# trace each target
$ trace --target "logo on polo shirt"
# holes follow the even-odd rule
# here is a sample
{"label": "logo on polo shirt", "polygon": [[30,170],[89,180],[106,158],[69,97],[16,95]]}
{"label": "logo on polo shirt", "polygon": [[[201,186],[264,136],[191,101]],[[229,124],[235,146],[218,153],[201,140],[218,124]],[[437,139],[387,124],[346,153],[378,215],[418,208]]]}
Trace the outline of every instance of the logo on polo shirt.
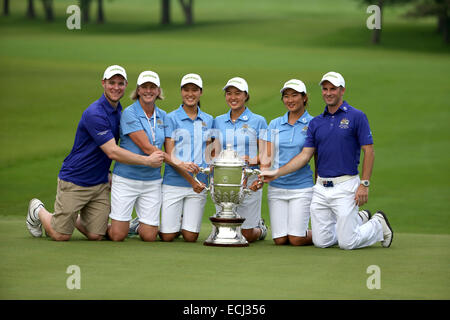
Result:
{"label": "logo on polo shirt", "polygon": [[344,118],[340,121],[340,123],[339,127],[343,129],[348,129],[349,125],[349,121],[350,122],[348,119]]}
{"label": "logo on polo shirt", "polygon": [[98,131],[97,135],[101,136],[106,134],[110,131],[108,130],[105,131],[99,132]]}
{"label": "logo on polo shirt", "polygon": [[249,128],[248,124],[243,124],[242,127],[244,129],[248,129]]}

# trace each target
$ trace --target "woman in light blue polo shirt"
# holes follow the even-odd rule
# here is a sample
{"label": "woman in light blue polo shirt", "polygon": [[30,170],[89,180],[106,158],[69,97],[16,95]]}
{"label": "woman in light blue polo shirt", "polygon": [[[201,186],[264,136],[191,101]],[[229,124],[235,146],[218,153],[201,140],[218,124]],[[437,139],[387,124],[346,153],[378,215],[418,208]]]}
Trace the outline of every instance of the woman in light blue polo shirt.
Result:
{"label": "woman in light blue polo shirt", "polygon": [[[268,190],[268,203],[270,214],[272,237],[276,244],[308,245],[312,243],[312,235],[308,227],[310,215],[310,207],[313,191],[313,172],[308,164],[303,168],[270,182]],[[271,152],[272,167],[276,169],[287,163],[303,149],[309,122],[314,118],[306,110],[308,98],[305,85],[301,80],[291,79],[285,83],[281,90],[282,100],[288,111],[282,116],[271,121],[265,139],[268,143],[267,147]]]}
{"label": "woman in light blue polo shirt", "polygon": [[166,119],[167,125],[165,129],[165,150],[176,164],[188,172],[198,173],[197,177],[203,185],[192,188],[194,184],[189,181],[192,177],[183,177],[170,165],[166,165],[163,179],[162,194],[163,200],[161,212],[160,238],[164,241],[171,241],[181,233],[186,242],[196,242],[200,231],[207,194],[204,188],[207,182],[207,176],[199,172],[200,167],[207,168],[205,155],[207,146],[211,141],[210,132],[214,118],[200,109],[200,100],[203,85],[201,77],[197,74],[190,74],[184,75],[181,81],[181,89],[182,103],[178,108],[167,115]]}
{"label": "woman in light blue polo shirt", "polygon": [[[220,146],[219,150],[226,149],[227,144],[231,144],[241,157],[247,161],[252,168],[257,168],[259,163],[260,138],[267,128],[267,123],[265,118],[250,111],[246,104],[249,100],[249,90],[248,85],[245,79],[236,77],[229,80],[223,89],[225,92],[225,99],[230,109],[227,113],[219,116],[214,120],[215,138]],[[248,242],[252,242],[256,240],[263,240],[268,232],[261,214],[262,190],[259,189],[246,196],[241,204],[236,208],[237,214],[246,219],[242,225],[242,233]],[[256,183],[257,175],[248,178],[247,185],[252,186]],[[216,151],[216,156],[221,152]]]}
{"label": "woman in light blue polo shirt", "polygon": [[143,241],[154,241],[158,235],[159,214],[161,203],[161,171],[160,167],[165,156],[161,149],[165,139],[165,124],[166,112],[160,109],[155,105],[155,101],[163,98],[158,74],[151,71],[144,71],[138,77],[136,90],[132,94],[132,99],[136,101],[123,111],[120,124],[120,146],[137,154],[145,155],[147,154],[156,156],[160,158],[160,165],[154,168],[137,165],[133,165],[116,162],[113,172],[111,190],[111,226],[108,234],[111,240],[122,241],[128,234],[130,221],[132,217],[133,208],[135,208],[140,223],[139,228],[139,235]]}

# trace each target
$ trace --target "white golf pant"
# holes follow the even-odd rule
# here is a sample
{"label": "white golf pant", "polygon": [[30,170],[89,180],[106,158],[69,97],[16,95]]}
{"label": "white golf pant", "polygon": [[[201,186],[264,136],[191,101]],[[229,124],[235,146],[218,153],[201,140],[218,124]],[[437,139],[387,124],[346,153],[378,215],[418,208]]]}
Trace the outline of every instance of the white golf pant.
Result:
{"label": "white golf pant", "polygon": [[359,208],[355,202],[355,194],[360,182],[359,176],[355,177],[343,182],[335,184],[333,187],[325,187],[319,183],[315,184],[311,206],[311,216],[312,238],[315,246],[324,248],[338,244],[341,249],[356,249],[372,245],[377,242],[383,240],[383,236],[381,224],[377,220],[373,219],[364,224],[358,214]]}

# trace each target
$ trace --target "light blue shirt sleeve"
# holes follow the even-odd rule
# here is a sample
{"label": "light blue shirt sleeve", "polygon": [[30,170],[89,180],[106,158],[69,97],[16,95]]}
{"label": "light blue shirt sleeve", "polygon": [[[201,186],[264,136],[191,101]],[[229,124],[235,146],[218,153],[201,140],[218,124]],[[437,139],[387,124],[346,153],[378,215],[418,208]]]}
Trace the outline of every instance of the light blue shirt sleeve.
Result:
{"label": "light blue shirt sleeve", "polygon": [[144,129],[138,117],[132,108],[133,107],[129,107],[122,113],[120,125],[123,135],[127,135],[127,134],[141,130],[145,130]]}
{"label": "light blue shirt sleeve", "polygon": [[165,138],[172,138],[172,134],[174,129],[174,125],[171,114],[167,114],[165,117],[165,125],[164,130]]}

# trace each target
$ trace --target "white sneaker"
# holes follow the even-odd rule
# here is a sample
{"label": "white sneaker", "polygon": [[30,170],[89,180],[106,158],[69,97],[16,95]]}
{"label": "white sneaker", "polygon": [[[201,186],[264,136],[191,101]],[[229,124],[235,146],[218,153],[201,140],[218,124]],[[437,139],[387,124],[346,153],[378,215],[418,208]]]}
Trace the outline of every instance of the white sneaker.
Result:
{"label": "white sneaker", "polygon": [[264,240],[267,234],[268,229],[263,218],[261,218],[259,223],[258,228],[262,229],[261,230],[261,234],[258,239],[259,240]]}
{"label": "white sneaker", "polygon": [[358,212],[358,214],[362,220],[362,222],[363,224],[367,222],[371,217],[371,212],[368,210],[362,210]]}
{"label": "white sneaker", "polygon": [[38,210],[40,207],[44,207],[43,203],[38,199],[33,198],[29,203],[28,211],[26,220],[26,224],[28,229],[32,236],[37,237],[41,237],[42,235],[42,224],[39,218],[38,214]]}
{"label": "white sneaker", "polygon": [[383,239],[381,242],[382,246],[387,248],[388,246],[389,248],[391,244],[393,239],[393,231],[390,225],[386,215],[381,211],[377,211],[373,216],[372,219],[376,219],[381,222],[383,233]]}
{"label": "white sneaker", "polygon": [[132,236],[138,235],[138,229],[140,222],[138,216],[130,221],[128,235],[129,237]]}

